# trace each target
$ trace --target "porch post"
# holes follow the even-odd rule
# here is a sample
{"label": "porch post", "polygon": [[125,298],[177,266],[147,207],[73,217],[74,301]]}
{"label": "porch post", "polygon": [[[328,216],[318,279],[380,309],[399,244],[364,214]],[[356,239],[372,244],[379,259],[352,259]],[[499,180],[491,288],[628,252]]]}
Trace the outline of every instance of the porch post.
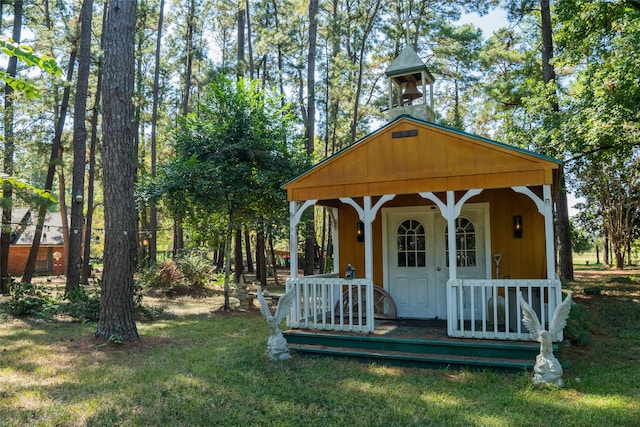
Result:
{"label": "porch post", "polygon": [[306,200],[300,207],[297,201],[290,201],[290,234],[289,238],[290,264],[290,278],[298,278],[298,242],[297,227],[303,212],[310,206],[315,204],[317,200]]}
{"label": "porch post", "polygon": [[528,196],[536,205],[538,210],[544,217],[545,229],[545,241],[547,272],[547,279],[551,280],[555,279],[555,245],[553,221],[553,211],[552,204],[551,187],[548,183],[543,186],[543,200],[525,186],[517,186],[511,187],[514,191]]}
{"label": "porch post", "polygon": [[337,208],[329,208],[328,211],[332,220],[333,238],[332,240],[333,244],[333,271],[330,273],[339,273],[339,262],[340,258],[339,253],[339,229],[338,212]]}
{"label": "porch post", "polygon": [[551,200],[551,186],[546,183],[543,187],[544,208],[545,230],[546,251],[547,263],[547,279],[555,279],[555,244],[553,218],[553,210]]}
{"label": "porch post", "polygon": [[372,332],[375,326],[374,321],[373,286],[373,254],[372,223],[375,219],[377,212],[384,203],[393,199],[396,194],[388,194],[380,197],[376,203],[372,206],[371,196],[363,196],[363,207],[361,207],[351,198],[340,198],[341,202],[349,204],[355,209],[358,214],[359,218],[364,224],[365,262],[365,277],[369,282],[366,291],[366,319],[368,330]]}
{"label": "porch post", "polygon": [[455,192],[450,190],[447,193],[447,202],[446,217],[448,225],[448,246],[449,280],[457,280],[457,266],[456,257],[457,253],[456,242],[456,233],[455,220],[457,217],[455,210]]}

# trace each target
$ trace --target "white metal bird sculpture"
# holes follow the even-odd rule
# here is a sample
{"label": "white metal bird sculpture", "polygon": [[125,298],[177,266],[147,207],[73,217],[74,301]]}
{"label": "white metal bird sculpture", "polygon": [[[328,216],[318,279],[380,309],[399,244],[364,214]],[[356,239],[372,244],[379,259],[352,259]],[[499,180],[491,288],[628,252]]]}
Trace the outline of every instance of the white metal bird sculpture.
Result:
{"label": "white metal bird sculpture", "polygon": [[269,307],[263,295],[261,287],[257,288],[257,298],[260,304],[261,311],[267,322],[270,332],[270,336],[267,343],[268,357],[272,360],[285,360],[291,358],[289,350],[288,344],[281,331],[279,325],[286,316],[295,298],[295,289],[291,289],[280,298],[276,307],[275,314],[272,315]]}
{"label": "white metal bird sculpture", "polygon": [[564,329],[571,308],[572,300],[572,294],[569,292],[564,301],[556,307],[547,331],[545,330],[536,313],[526,301],[521,296],[520,301],[523,314],[523,323],[532,335],[533,334],[540,343],[540,353],[536,358],[536,363],[534,367],[534,372],[533,383],[538,384],[543,383],[561,386],[565,385],[562,379],[563,370],[559,362],[553,354],[553,341],[557,334]]}

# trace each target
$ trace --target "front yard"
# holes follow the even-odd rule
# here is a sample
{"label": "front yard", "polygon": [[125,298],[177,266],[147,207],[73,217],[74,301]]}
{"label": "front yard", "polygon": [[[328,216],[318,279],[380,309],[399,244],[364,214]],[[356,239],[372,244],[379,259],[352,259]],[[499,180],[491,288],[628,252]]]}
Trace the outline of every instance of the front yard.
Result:
{"label": "front yard", "polygon": [[639,272],[607,272],[580,270],[578,280],[568,285],[581,312],[580,325],[589,322],[588,335],[581,337],[590,343],[565,345],[557,356],[564,366],[565,389],[532,387],[529,372],[515,375],[490,372],[404,369],[321,358],[305,358],[295,355],[291,361],[277,363],[266,360],[267,327],[258,310],[220,313],[221,297],[213,295],[200,298],[145,296],[146,303],[165,307],[159,320],[139,322],[140,343],[120,345],[94,341],[91,334],[96,326],[56,318],[53,322],[13,317],[0,312],[0,426],[166,425],[175,426],[247,425],[321,426],[530,426],[549,425],[578,426],[591,425],[606,426],[635,425],[640,418],[640,284]]}

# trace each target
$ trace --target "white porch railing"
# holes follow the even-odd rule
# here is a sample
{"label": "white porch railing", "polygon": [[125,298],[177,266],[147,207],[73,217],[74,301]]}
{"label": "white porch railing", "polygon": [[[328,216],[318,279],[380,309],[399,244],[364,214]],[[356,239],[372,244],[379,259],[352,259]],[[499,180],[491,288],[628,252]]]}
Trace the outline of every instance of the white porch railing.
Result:
{"label": "white porch railing", "polygon": [[342,331],[373,332],[374,328],[373,291],[373,284],[371,280],[365,279],[346,279],[337,277],[337,274],[329,274],[291,278],[286,280],[286,292],[293,288],[297,294],[287,319],[287,326],[293,328]]}
{"label": "white porch railing", "polygon": [[[522,322],[522,313],[519,299],[523,297],[536,312],[541,323],[546,328],[552,317],[556,307],[561,301],[561,282],[557,280],[491,280],[459,279],[449,281],[447,285],[448,319],[448,335],[455,337],[513,340],[534,340]],[[557,341],[562,341],[562,333],[558,333]]]}

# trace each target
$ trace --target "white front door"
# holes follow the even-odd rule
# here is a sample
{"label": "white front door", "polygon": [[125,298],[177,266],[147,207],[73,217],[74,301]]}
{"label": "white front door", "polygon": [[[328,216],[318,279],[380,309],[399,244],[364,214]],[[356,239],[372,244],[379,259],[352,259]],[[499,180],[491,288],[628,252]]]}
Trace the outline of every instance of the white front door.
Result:
{"label": "white front door", "polygon": [[[385,281],[384,286],[394,300],[399,318],[447,318],[446,284],[449,277],[448,255],[446,243],[447,223],[437,208],[430,206],[389,208],[383,209],[383,254],[385,269]],[[465,205],[456,221],[456,240],[457,278],[490,278],[491,267],[489,241],[485,236],[489,235],[489,208],[487,203]]]}
{"label": "white front door", "polygon": [[385,246],[386,269],[385,286],[396,304],[398,317],[405,318],[432,318],[436,316],[437,310],[437,299],[435,282],[436,276],[434,236],[434,211],[427,208],[389,208],[384,210],[384,229],[386,233]]}

